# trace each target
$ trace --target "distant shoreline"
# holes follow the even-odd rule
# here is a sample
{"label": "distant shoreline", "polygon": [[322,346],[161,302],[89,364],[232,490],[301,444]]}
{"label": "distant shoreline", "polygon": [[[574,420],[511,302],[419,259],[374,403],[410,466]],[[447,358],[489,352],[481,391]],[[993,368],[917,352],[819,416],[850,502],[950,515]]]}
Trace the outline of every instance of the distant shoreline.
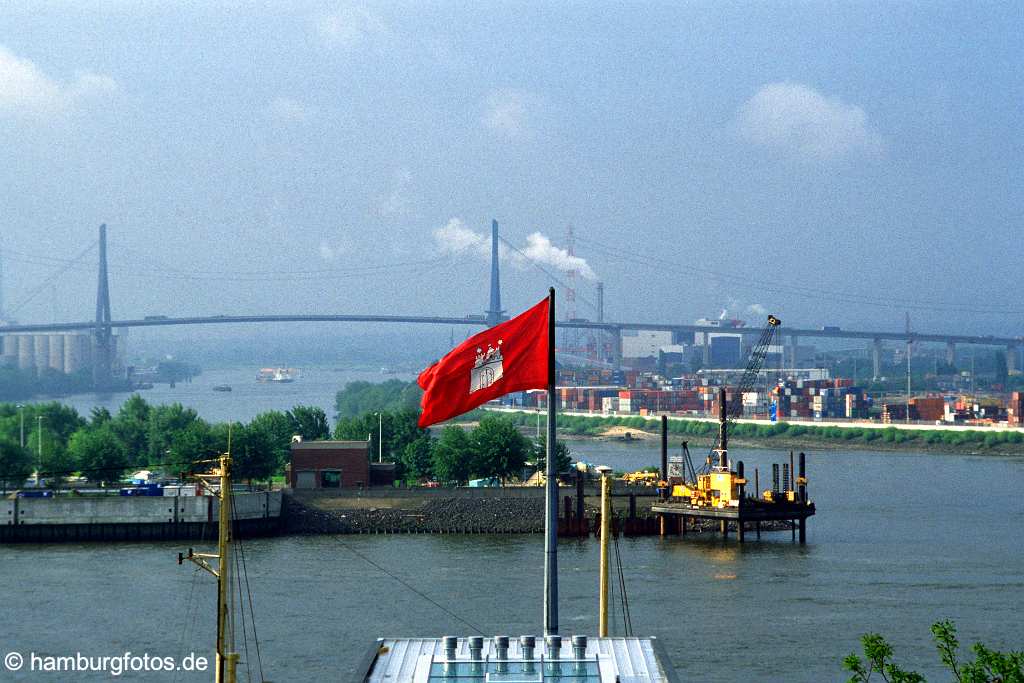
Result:
{"label": "distant shoreline", "polygon": [[[958,455],[1024,456],[1024,430],[1000,428],[956,429],[915,425],[910,428],[895,425],[825,424],[786,422],[772,423],[747,419],[737,421],[729,441],[736,446],[769,448],[784,450],[847,450],[889,452],[905,452],[910,451]],[[564,413],[559,415],[559,432],[565,440],[593,440],[620,443],[641,443],[657,445],[660,440],[660,416],[608,416],[597,414]],[[669,441],[676,445],[683,440],[702,445],[710,443],[717,429],[717,422],[711,419],[669,416]],[[486,408],[502,414],[521,416],[515,419],[523,425],[532,424],[536,414],[532,411]],[[635,435],[632,439],[621,438],[618,434],[627,431]]]}

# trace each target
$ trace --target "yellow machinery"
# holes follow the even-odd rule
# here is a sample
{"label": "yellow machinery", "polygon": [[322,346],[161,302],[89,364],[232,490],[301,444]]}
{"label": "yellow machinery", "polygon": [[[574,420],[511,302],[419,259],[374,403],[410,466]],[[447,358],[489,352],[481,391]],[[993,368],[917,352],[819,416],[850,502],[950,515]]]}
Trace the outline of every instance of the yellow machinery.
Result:
{"label": "yellow machinery", "polygon": [[727,451],[715,448],[719,464],[712,467],[706,472],[696,475],[696,485],[691,482],[685,482],[673,485],[671,492],[671,498],[689,501],[693,506],[720,508],[738,507],[743,493],[743,487],[747,482],[741,475],[729,468]]}
{"label": "yellow machinery", "polygon": [[623,475],[622,479],[626,484],[633,485],[637,485],[656,486],[661,485],[659,472],[635,471]]}
{"label": "yellow machinery", "polygon": [[684,449],[689,470],[684,470],[684,477],[672,483],[670,494],[672,498],[689,503],[693,506],[715,508],[737,508],[745,494],[744,490],[746,483],[740,462],[738,472],[731,469],[728,454],[728,434],[730,426],[742,411],[742,395],[751,390],[764,361],[767,350],[781,321],[774,316],[768,316],[768,320],[759,340],[754,347],[743,378],[733,394],[731,405],[727,405],[725,388],[720,388],[718,399],[719,431],[717,445],[708,456],[705,466],[699,472],[695,471],[684,443]]}

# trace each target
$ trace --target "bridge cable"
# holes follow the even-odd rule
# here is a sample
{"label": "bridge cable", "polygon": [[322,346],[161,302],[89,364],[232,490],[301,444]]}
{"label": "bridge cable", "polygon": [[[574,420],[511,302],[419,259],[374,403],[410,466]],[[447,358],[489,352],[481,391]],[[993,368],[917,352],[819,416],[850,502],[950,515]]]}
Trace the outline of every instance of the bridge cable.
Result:
{"label": "bridge cable", "polygon": [[499,240],[514,251],[520,255],[536,268],[545,274],[564,289],[573,289],[576,294],[578,300],[580,300],[592,309],[596,310],[596,305],[585,297],[579,295],[578,290],[572,287],[534,260],[513,244],[503,237],[499,236]]}
{"label": "bridge cable", "polygon": [[855,304],[902,310],[906,308],[944,312],[955,311],[970,313],[1009,315],[1022,315],[1024,311],[1016,311],[972,306],[968,304],[945,304],[932,300],[919,300],[887,296],[887,301],[879,301],[867,295],[859,295],[794,285],[779,287],[777,282],[767,282],[700,267],[686,267],[674,262],[652,256],[626,252],[619,248],[613,248],[590,239],[577,236],[576,239],[590,246],[605,257],[639,265],[662,264],[678,270],[684,270],[697,274],[713,276],[744,288],[761,290],[790,295],[813,300]]}
{"label": "bridge cable", "polygon": [[18,311],[31,301],[57,278],[69,270],[72,266],[78,262],[99,243],[95,241],[88,245],[85,249],[46,279],[36,288],[29,293],[25,298],[16,305],[8,309],[9,314]]}

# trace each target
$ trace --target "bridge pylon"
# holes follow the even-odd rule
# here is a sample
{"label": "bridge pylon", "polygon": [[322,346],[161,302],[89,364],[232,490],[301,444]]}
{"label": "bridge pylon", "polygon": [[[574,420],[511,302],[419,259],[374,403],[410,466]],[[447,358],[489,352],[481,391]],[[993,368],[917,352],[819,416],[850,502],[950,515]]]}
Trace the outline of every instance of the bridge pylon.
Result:
{"label": "bridge pylon", "polygon": [[94,338],[93,384],[96,389],[104,389],[110,387],[112,378],[111,373],[113,350],[112,322],[108,280],[106,230],[106,223],[99,226],[99,263]]}
{"label": "bridge pylon", "polygon": [[490,297],[489,307],[486,313],[486,321],[488,326],[492,327],[503,320],[505,312],[501,307],[499,267],[499,243],[498,224],[497,220],[492,220],[491,239],[491,264]]}

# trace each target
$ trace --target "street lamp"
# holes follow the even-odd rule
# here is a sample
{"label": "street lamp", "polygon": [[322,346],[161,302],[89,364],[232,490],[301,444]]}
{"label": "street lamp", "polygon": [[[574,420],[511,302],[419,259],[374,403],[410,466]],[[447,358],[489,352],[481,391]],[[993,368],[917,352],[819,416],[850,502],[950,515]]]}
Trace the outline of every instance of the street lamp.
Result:
{"label": "street lamp", "polygon": [[25,449],[25,439],[24,418],[24,414],[25,404],[17,404],[17,408],[19,409],[20,417],[20,442],[21,448]]}
{"label": "street lamp", "polygon": [[42,420],[46,417],[42,415],[37,415],[37,445],[38,461],[36,477],[37,488],[41,487],[42,459]]}
{"label": "street lamp", "polygon": [[383,463],[383,439],[382,416],[382,412],[378,412],[374,413],[379,417],[379,436],[378,440],[379,452],[379,463]]}

